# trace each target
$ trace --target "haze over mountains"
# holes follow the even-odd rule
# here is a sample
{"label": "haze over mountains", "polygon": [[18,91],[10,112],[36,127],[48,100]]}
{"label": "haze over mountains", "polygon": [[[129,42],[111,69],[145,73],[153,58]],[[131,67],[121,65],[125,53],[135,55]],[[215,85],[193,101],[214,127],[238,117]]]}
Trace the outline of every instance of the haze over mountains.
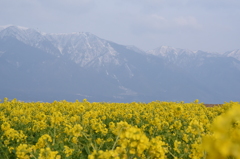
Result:
{"label": "haze over mountains", "polygon": [[14,26],[0,28],[0,100],[5,97],[28,101],[38,101],[51,102],[54,100],[63,100],[74,101],[77,99],[81,100],[85,98],[92,102],[130,102],[134,101],[141,102],[148,102],[156,100],[171,101],[180,101],[191,102],[197,99],[205,103],[220,103],[232,101],[240,101],[240,50],[235,50],[224,53],[212,53],[201,51],[194,51],[164,46],[148,51],[143,51],[133,46],[126,46],[102,39],[90,33],[83,32],[67,34],[49,34],[41,33],[33,29]]}

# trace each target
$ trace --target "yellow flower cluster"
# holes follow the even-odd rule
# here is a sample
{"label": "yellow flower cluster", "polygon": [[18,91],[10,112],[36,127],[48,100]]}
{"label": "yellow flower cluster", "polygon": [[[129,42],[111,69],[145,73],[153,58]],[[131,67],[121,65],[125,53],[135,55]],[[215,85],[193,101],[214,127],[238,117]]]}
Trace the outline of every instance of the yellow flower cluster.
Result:
{"label": "yellow flower cluster", "polygon": [[206,150],[208,154],[207,158],[212,159],[216,159],[223,158],[221,159],[233,158],[240,159],[240,105],[233,105],[233,107],[229,110],[220,116],[216,117],[212,125],[210,133],[204,136],[203,141],[203,145]]}
{"label": "yellow flower cluster", "polygon": [[156,101],[148,103],[139,103],[135,102],[129,103],[91,103],[86,100],[73,102],[61,101],[55,101],[51,103],[33,102],[27,103],[14,99],[10,101],[6,97],[0,104],[0,158],[37,159],[68,159],[72,158],[95,159],[195,159],[240,158],[240,104],[236,102],[225,103],[221,106],[215,107],[205,107],[203,103],[199,103],[197,100],[191,103],[177,102],[166,102]]}
{"label": "yellow flower cluster", "polygon": [[[160,137],[152,138],[150,142],[149,139],[144,133],[141,129],[129,125],[125,122],[120,122],[116,124],[119,126],[116,132],[117,132],[119,140],[116,140],[115,144],[113,146],[112,150],[108,150],[104,151],[103,150],[95,151],[90,155],[87,157],[90,159],[117,159],[124,158],[122,159],[135,158],[155,158],[162,159],[166,158],[165,154],[167,151],[167,144],[162,141]],[[117,143],[118,147],[115,148],[116,144]],[[123,127],[126,126],[128,127]]]}

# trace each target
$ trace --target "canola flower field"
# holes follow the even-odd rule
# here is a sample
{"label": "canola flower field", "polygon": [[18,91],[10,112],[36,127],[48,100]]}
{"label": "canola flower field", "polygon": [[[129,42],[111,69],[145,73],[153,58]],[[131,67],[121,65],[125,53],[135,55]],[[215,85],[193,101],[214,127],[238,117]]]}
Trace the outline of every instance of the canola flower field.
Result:
{"label": "canola flower field", "polygon": [[135,102],[129,103],[91,103],[86,100],[73,102],[61,101],[55,101],[51,103],[34,102],[30,103],[19,101],[15,99],[11,100],[4,98],[0,103],[0,159],[7,159],[94,159],[197,159],[240,159],[240,103],[236,102],[230,102],[217,107],[206,107],[197,100],[191,103],[177,102],[167,102],[155,101],[148,103],[139,103]]}

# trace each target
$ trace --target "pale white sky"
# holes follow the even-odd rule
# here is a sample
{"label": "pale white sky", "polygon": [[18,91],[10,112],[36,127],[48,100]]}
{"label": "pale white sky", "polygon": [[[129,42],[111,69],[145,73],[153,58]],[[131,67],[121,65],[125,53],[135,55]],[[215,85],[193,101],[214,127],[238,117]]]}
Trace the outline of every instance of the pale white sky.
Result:
{"label": "pale white sky", "polygon": [[42,32],[51,33],[89,32],[96,35],[101,38],[125,45],[134,45],[143,50],[149,50],[164,45],[180,48],[194,50],[200,50],[218,52],[230,51],[236,49],[240,49],[240,0],[0,0],[0,25],[17,25],[32,28]]}

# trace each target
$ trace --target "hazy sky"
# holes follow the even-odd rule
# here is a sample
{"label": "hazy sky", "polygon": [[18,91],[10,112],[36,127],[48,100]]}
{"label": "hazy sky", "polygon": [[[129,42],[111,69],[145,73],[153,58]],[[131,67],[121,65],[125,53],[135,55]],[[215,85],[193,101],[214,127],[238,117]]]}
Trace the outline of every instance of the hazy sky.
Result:
{"label": "hazy sky", "polygon": [[230,51],[236,49],[240,49],[240,0],[0,0],[0,25],[17,25],[32,28],[42,32],[53,33],[90,32],[101,38],[125,45],[134,45],[143,50],[153,49],[163,45],[186,49],[220,52]]}

